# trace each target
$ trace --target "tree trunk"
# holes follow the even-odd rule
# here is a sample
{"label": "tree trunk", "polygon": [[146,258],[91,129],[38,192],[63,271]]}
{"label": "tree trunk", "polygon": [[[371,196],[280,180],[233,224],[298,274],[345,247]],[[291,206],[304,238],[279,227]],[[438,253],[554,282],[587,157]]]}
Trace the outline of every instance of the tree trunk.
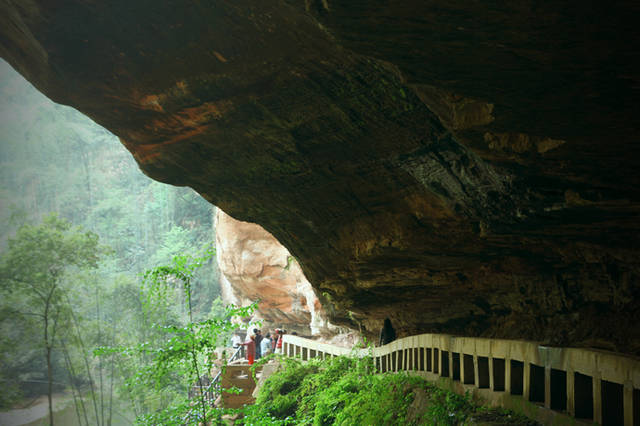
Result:
{"label": "tree trunk", "polygon": [[[46,350],[47,365],[48,383],[48,397],[49,413],[50,423],[49,421],[50,426],[54,425],[53,415],[52,396],[52,383],[53,379],[52,375],[51,354],[51,348],[47,343]],[[47,333],[45,330],[45,340]]]}
{"label": "tree trunk", "polygon": [[[80,414],[80,408],[82,409],[82,413],[84,417],[85,423],[88,426],[89,426],[86,407],[85,407],[80,388],[76,385],[76,376],[73,367],[66,345],[67,344],[62,340],[62,345],[63,353],[69,376],[70,384],[71,387],[79,425],[82,425],[82,418]],[[78,395],[76,399],[76,394]]]}
{"label": "tree trunk", "polygon": [[[96,422],[100,425],[104,425],[104,400],[103,377],[103,372],[102,357],[99,357],[99,377],[100,399],[100,420]],[[97,312],[98,344],[102,345],[101,329],[100,325],[101,321],[100,314],[100,300],[99,289],[96,285],[96,306]]]}
{"label": "tree trunk", "polygon": [[98,411],[97,403],[95,393],[96,395],[96,391],[94,381],[91,373],[91,369],[88,361],[87,352],[81,336],[80,329],[75,313],[71,310],[71,316],[76,333],[76,337],[77,341],[80,346],[83,356],[83,358],[91,390],[91,395],[93,403],[95,416],[96,416],[96,422],[99,422],[100,418]]}
{"label": "tree trunk", "polygon": [[49,341],[49,315],[51,298],[53,293],[54,289],[50,291],[47,299],[45,301],[45,309],[43,317],[44,325],[44,342],[46,353],[47,372],[48,382],[48,405],[49,410],[50,426],[54,425],[53,415],[52,396],[52,383],[53,379],[52,375],[51,354],[52,346]]}

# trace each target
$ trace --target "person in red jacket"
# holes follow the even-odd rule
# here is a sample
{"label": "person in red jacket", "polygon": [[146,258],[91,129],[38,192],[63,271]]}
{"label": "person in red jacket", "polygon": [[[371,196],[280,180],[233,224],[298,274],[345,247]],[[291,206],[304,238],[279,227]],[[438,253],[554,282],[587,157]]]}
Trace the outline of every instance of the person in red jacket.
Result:
{"label": "person in red jacket", "polygon": [[255,336],[254,334],[250,334],[247,338],[244,343],[240,344],[246,347],[246,351],[248,363],[250,365],[254,364],[256,351]]}
{"label": "person in red jacket", "polygon": [[276,347],[277,348],[277,352],[281,354],[282,353],[283,337],[285,333],[286,335],[286,330],[280,330],[278,341]]}

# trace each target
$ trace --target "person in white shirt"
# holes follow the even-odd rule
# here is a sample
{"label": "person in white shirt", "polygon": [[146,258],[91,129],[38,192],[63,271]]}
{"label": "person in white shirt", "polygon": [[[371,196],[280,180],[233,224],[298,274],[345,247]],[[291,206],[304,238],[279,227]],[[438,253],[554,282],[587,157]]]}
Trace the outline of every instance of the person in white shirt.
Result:
{"label": "person in white shirt", "polygon": [[239,333],[237,331],[232,335],[231,340],[232,348],[237,349],[238,347],[242,347],[241,352],[241,357],[244,357],[244,346],[241,346],[242,342],[242,339]]}
{"label": "person in white shirt", "polygon": [[261,354],[263,357],[267,355],[272,352],[272,344],[271,337],[270,333],[267,333],[262,340],[260,344],[261,348]]}

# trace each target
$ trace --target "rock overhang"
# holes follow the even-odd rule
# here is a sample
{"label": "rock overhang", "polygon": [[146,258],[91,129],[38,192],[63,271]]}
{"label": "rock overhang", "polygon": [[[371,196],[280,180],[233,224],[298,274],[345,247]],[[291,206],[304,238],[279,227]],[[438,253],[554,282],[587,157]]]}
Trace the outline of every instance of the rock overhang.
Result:
{"label": "rock overhang", "polygon": [[638,118],[634,107],[640,99],[636,60],[638,7],[631,1],[609,6],[499,2],[491,5],[448,2],[230,1],[167,3],[144,1],[103,4],[84,1],[53,2],[32,0],[3,2],[0,53],[48,97],[81,110],[120,137],[147,175],[168,183],[190,186],[235,218],[261,224],[294,254],[335,320],[373,333],[386,316],[404,333],[432,331],[533,339],[568,345],[589,345],[636,353],[640,350],[640,331],[616,325],[640,321],[640,286],[638,282],[639,178]]}

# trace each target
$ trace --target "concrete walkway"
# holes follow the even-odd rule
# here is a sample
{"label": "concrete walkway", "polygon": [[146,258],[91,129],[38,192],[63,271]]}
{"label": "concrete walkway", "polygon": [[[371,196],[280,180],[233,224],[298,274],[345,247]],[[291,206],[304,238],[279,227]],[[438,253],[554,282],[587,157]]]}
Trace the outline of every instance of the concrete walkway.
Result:
{"label": "concrete walkway", "polygon": [[[4,412],[0,412],[0,426],[16,426],[25,425],[47,417],[48,413],[48,397],[45,395],[38,398],[28,405],[30,406],[20,409],[15,409]],[[69,395],[61,394],[54,394],[53,397],[54,412],[59,411],[67,407],[73,401]]]}

